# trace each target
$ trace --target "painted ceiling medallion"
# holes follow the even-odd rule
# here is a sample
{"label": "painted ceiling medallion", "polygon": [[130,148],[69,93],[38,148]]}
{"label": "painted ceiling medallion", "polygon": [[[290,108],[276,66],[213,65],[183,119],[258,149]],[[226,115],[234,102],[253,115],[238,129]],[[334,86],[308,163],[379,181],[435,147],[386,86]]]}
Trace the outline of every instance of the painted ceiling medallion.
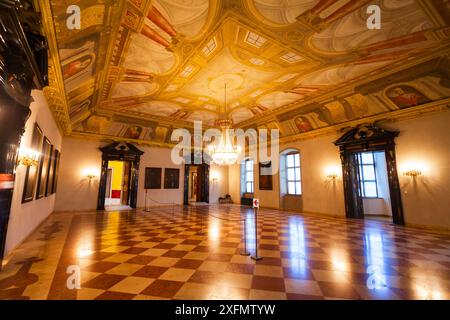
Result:
{"label": "painted ceiling medallion", "polygon": [[225,85],[229,90],[233,90],[237,89],[243,85],[244,81],[243,77],[241,75],[237,74],[227,73],[229,74],[223,74],[213,79],[209,82],[209,88],[214,91],[217,92],[224,92]]}

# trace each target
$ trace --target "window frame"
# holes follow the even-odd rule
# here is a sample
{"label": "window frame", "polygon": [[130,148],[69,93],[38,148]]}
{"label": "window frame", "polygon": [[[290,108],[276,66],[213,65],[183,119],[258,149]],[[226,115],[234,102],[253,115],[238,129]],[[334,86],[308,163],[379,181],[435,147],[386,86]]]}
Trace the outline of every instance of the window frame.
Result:
{"label": "window frame", "polygon": [[[286,195],[295,196],[301,196],[303,192],[302,184],[301,167],[300,153],[296,151],[293,151],[286,154],[285,155],[285,168],[286,172],[285,175],[286,191]],[[294,156],[294,166],[289,166],[288,163],[289,163],[288,158],[290,156]],[[294,169],[294,180],[290,180],[289,177],[289,169]],[[289,183],[294,183],[294,193],[290,193]],[[295,155],[298,155],[298,166],[295,165]],[[298,170],[299,174],[299,180],[295,179],[297,170]],[[299,183],[301,189],[297,190],[297,183]]]}
{"label": "window frame", "polygon": [[[373,150],[368,152],[361,152],[357,154],[358,158],[358,163],[360,179],[359,184],[360,182],[360,189],[361,197],[367,199],[377,199],[379,198],[378,181],[376,169],[375,155]],[[368,183],[375,183],[375,191],[376,195],[374,196],[368,196],[367,197],[365,188],[366,190],[365,184]],[[374,175],[374,179],[365,179],[364,174],[364,167],[373,167]],[[372,163],[363,163],[362,159],[362,155],[365,154],[369,154],[370,152],[372,159]]]}
{"label": "window frame", "polygon": [[[254,163],[252,159],[245,159],[243,164],[244,170],[244,189],[243,187],[244,193],[254,193]],[[252,179],[250,182],[247,178],[248,174],[248,173],[251,173]],[[250,163],[251,163],[250,169],[248,169],[247,164]],[[249,191],[248,187],[249,183],[251,186],[251,191]]]}

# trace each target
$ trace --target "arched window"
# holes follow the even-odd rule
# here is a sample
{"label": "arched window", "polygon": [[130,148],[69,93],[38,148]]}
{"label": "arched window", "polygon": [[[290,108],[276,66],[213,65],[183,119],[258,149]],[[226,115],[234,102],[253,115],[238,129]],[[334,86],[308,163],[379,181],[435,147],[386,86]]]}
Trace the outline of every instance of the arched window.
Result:
{"label": "arched window", "polygon": [[242,193],[253,193],[254,191],[254,163],[252,159],[247,158],[242,162],[241,167],[241,189]]}
{"label": "arched window", "polygon": [[280,188],[281,194],[288,195],[302,195],[301,175],[300,156],[298,151],[294,149],[289,149],[281,153],[280,158]]}

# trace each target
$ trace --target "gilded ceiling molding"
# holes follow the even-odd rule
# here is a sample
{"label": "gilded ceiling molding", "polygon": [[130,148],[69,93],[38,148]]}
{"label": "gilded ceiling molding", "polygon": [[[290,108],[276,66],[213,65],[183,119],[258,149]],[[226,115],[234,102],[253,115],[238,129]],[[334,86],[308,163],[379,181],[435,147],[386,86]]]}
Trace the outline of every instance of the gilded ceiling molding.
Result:
{"label": "gilded ceiling molding", "polygon": [[125,142],[143,146],[163,148],[173,148],[177,143],[169,143],[155,142],[148,140],[129,139],[125,138],[118,137],[105,135],[88,133],[75,131],[70,136],[74,138],[79,138],[89,140],[93,140],[97,141],[99,140],[103,142]]}
{"label": "gilded ceiling molding", "polygon": [[42,0],[40,3],[40,7],[42,11],[42,19],[44,32],[47,38],[49,50],[49,66],[48,70],[49,86],[44,88],[44,93],[47,99],[47,101],[60,130],[66,135],[70,135],[72,130],[69,114],[65,89],[64,82],[60,66],[60,60],[53,17],[50,0]]}
{"label": "gilded ceiling molding", "polygon": [[[108,68],[113,55],[115,46],[110,44],[117,38],[120,28],[120,22],[122,18],[122,12],[124,11],[125,1],[112,1],[111,5],[107,6],[107,19],[105,24],[106,26],[104,30],[100,33],[101,45],[99,49],[98,55],[100,59],[97,62],[97,66],[104,66],[103,70],[97,76],[95,91],[97,92],[100,100],[107,94],[105,91],[105,85],[107,82]],[[97,102],[92,109],[94,113],[97,109],[99,104]]]}
{"label": "gilded ceiling molding", "polygon": [[323,93],[317,96],[310,97],[305,101],[291,103],[276,109],[269,110],[263,114],[242,122],[238,124],[239,127],[243,127],[274,120],[277,115],[297,109],[300,109],[304,106],[313,102],[322,102],[347,93],[348,92],[353,92],[354,88],[362,84],[370,82],[375,80],[384,78],[390,75],[395,74],[419,64],[441,57],[448,55],[448,50],[450,50],[450,45],[438,49],[431,53],[426,54],[420,57],[396,62],[385,66],[381,69],[377,69],[369,73],[347,82],[341,85],[336,88]]}
{"label": "gilded ceiling molding", "polygon": [[301,133],[280,138],[280,145],[281,145],[298,141],[311,139],[330,134],[345,131],[347,128],[354,127],[367,123],[372,124],[383,121],[395,122],[419,118],[428,115],[441,112],[450,112],[450,98],[415,107],[376,115],[339,124],[310,131],[305,133]]}

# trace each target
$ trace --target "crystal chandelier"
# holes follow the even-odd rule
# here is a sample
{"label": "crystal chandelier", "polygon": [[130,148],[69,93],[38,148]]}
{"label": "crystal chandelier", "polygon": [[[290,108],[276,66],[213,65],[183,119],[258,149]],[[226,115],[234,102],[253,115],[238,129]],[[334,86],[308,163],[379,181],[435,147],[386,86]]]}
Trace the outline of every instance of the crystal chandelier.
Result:
{"label": "crystal chandelier", "polygon": [[219,165],[230,165],[236,163],[238,159],[242,149],[238,146],[234,146],[232,136],[231,138],[230,131],[233,123],[231,119],[228,119],[226,110],[227,106],[226,87],[226,82],[225,85],[225,95],[224,112],[222,112],[220,119],[215,123],[222,131],[219,142],[216,144],[210,144],[208,148],[208,152],[212,158],[213,162]]}

